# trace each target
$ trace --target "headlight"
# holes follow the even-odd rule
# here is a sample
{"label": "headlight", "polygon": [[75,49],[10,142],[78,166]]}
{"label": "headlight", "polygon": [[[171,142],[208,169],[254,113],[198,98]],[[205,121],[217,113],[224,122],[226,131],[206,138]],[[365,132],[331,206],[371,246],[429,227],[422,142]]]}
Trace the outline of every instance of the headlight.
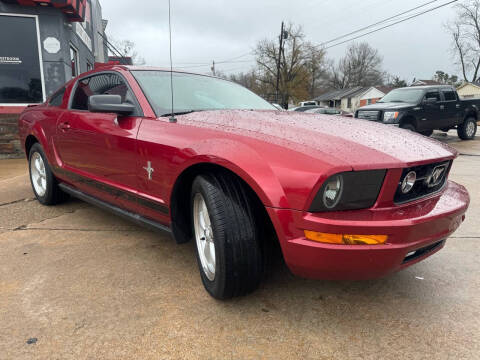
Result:
{"label": "headlight", "polygon": [[396,123],[399,115],[399,112],[385,112],[384,114],[383,121],[384,123],[391,124]]}
{"label": "headlight", "polygon": [[311,204],[309,212],[335,211],[359,209],[368,208],[374,205],[380,191],[387,170],[371,170],[369,171],[355,171],[336,174],[327,179],[322,185]]}
{"label": "headlight", "polygon": [[342,175],[336,175],[328,179],[324,187],[323,194],[323,204],[326,208],[331,209],[335,207],[338,203],[341,197],[342,192],[343,188],[343,179]]}

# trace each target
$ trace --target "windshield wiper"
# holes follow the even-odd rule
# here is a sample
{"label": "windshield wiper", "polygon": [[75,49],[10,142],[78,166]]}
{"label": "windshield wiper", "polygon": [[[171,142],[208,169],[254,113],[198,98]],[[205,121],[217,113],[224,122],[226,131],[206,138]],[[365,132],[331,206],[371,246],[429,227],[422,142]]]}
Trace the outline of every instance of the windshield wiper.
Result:
{"label": "windshield wiper", "polygon": [[170,112],[161,114],[160,117],[168,117],[174,115],[172,116],[179,115],[184,115],[189,114],[195,112],[202,111],[200,110],[183,110],[185,111],[173,112],[175,113]]}

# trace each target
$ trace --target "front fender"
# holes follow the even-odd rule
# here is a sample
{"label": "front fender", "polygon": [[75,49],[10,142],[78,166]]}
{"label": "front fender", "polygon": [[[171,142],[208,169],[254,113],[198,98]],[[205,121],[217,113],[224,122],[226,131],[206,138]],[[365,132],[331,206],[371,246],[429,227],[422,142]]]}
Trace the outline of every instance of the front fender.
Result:
{"label": "front fender", "polygon": [[245,181],[255,192],[265,206],[283,208],[290,208],[285,192],[277,176],[268,163],[256,150],[242,143],[227,139],[210,139],[191,145],[190,149],[184,149],[184,152],[194,153],[196,155],[189,157],[178,169],[178,173],[174,175],[177,178],[190,167],[203,163],[214,164],[225,168],[233,172]]}

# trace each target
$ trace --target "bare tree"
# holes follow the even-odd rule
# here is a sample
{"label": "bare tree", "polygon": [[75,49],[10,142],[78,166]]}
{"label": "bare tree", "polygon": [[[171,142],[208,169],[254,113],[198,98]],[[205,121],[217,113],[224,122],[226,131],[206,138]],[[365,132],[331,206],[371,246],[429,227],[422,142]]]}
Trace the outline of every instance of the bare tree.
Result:
{"label": "bare tree", "polygon": [[119,55],[123,57],[131,58],[134,65],[143,65],[146,63],[144,58],[140,56],[136,50],[136,46],[134,42],[129,40],[119,40],[111,39],[110,42],[114,45],[114,49],[121,54],[112,53],[112,55],[117,56]]}
{"label": "bare tree", "polygon": [[330,69],[330,83],[333,88],[341,89],[359,86],[368,87],[366,86],[380,85],[384,83],[386,75],[382,68],[383,59],[379,54],[377,49],[372,48],[368,43],[354,43],[348,47],[345,56],[338,61],[337,65],[331,62]]}
{"label": "bare tree", "polygon": [[457,5],[457,16],[454,22],[446,26],[452,37],[452,50],[455,56],[458,65],[460,66],[464,80],[474,82],[479,79],[480,61],[480,0],[468,0]]}
{"label": "bare tree", "polygon": [[309,84],[308,91],[311,100],[320,94],[320,88],[324,86],[325,79],[327,74],[327,67],[326,54],[325,50],[308,42],[305,45],[305,66],[309,76]]}
{"label": "bare tree", "polygon": [[[306,44],[304,39],[305,37],[302,28],[290,24],[285,28],[288,34],[280,59],[280,73],[279,92],[281,105],[287,107],[291,100],[296,101],[305,99],[309,97],[308,85],[311,84],[309,77],[310,75],[307,65]],[[262,88],[268,93],[263,95],[273,101],[276,89],[277,66],[279,55],[279,45],[276,40],[265,39],[258,43],[255,52],[258,68],[258,79],[262,84]]]}

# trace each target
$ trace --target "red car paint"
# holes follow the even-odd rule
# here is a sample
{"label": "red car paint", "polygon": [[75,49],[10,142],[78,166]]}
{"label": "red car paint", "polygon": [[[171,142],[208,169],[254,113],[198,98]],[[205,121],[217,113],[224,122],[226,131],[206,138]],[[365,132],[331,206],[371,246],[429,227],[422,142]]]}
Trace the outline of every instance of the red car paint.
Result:
{"label": "red car paint", "polygon": [[[417,262],[439,250],[444,243],[408,262],[403,262],[409,252],[423,248],[447,238],[462,222],[469,203],[469,196],[465,188],[450,181],[439,193],[401,205],[395,204],[393,200],[403,168],[454,159],[457,155],[455,150],[434,140],[396,128],[357,119],[277,111],[206,111],[177,116],[177,123],[170,123],[168,117],[157,117],[130,71],[136,67],[110,66],[97,69],[83,76],[107,70],[121,73],[129,83],[144,113],[142,117],[118,117],[114,114],[101,114],[67,109],[75,79],[67,84],[64,100],[60,108],[43,105],[25,109],[19,120],[21,138],[24,145],[31,134],[41,143],[57,178],[94,197],[168,226],[172,226],[171,209],[173,188],[181,174],[197,164],[214,164],[233,171],[251,187],[265,207],[273,224],[287,264],[294,273],[306,277],[333,279],[364,279],[382,276]],[[375,205],[369,209],[310,214],[308,209],[317,192],[328,177],[339,172],[387,168],[387,174]],[[389,238],[387,245],[329,245],[306,240],[303,230],[361,235],[386,234]],[[148,180],[145,168],[149,160],[154,170],[152,180]],[[92,181],[101,186],[91,186]]]}

